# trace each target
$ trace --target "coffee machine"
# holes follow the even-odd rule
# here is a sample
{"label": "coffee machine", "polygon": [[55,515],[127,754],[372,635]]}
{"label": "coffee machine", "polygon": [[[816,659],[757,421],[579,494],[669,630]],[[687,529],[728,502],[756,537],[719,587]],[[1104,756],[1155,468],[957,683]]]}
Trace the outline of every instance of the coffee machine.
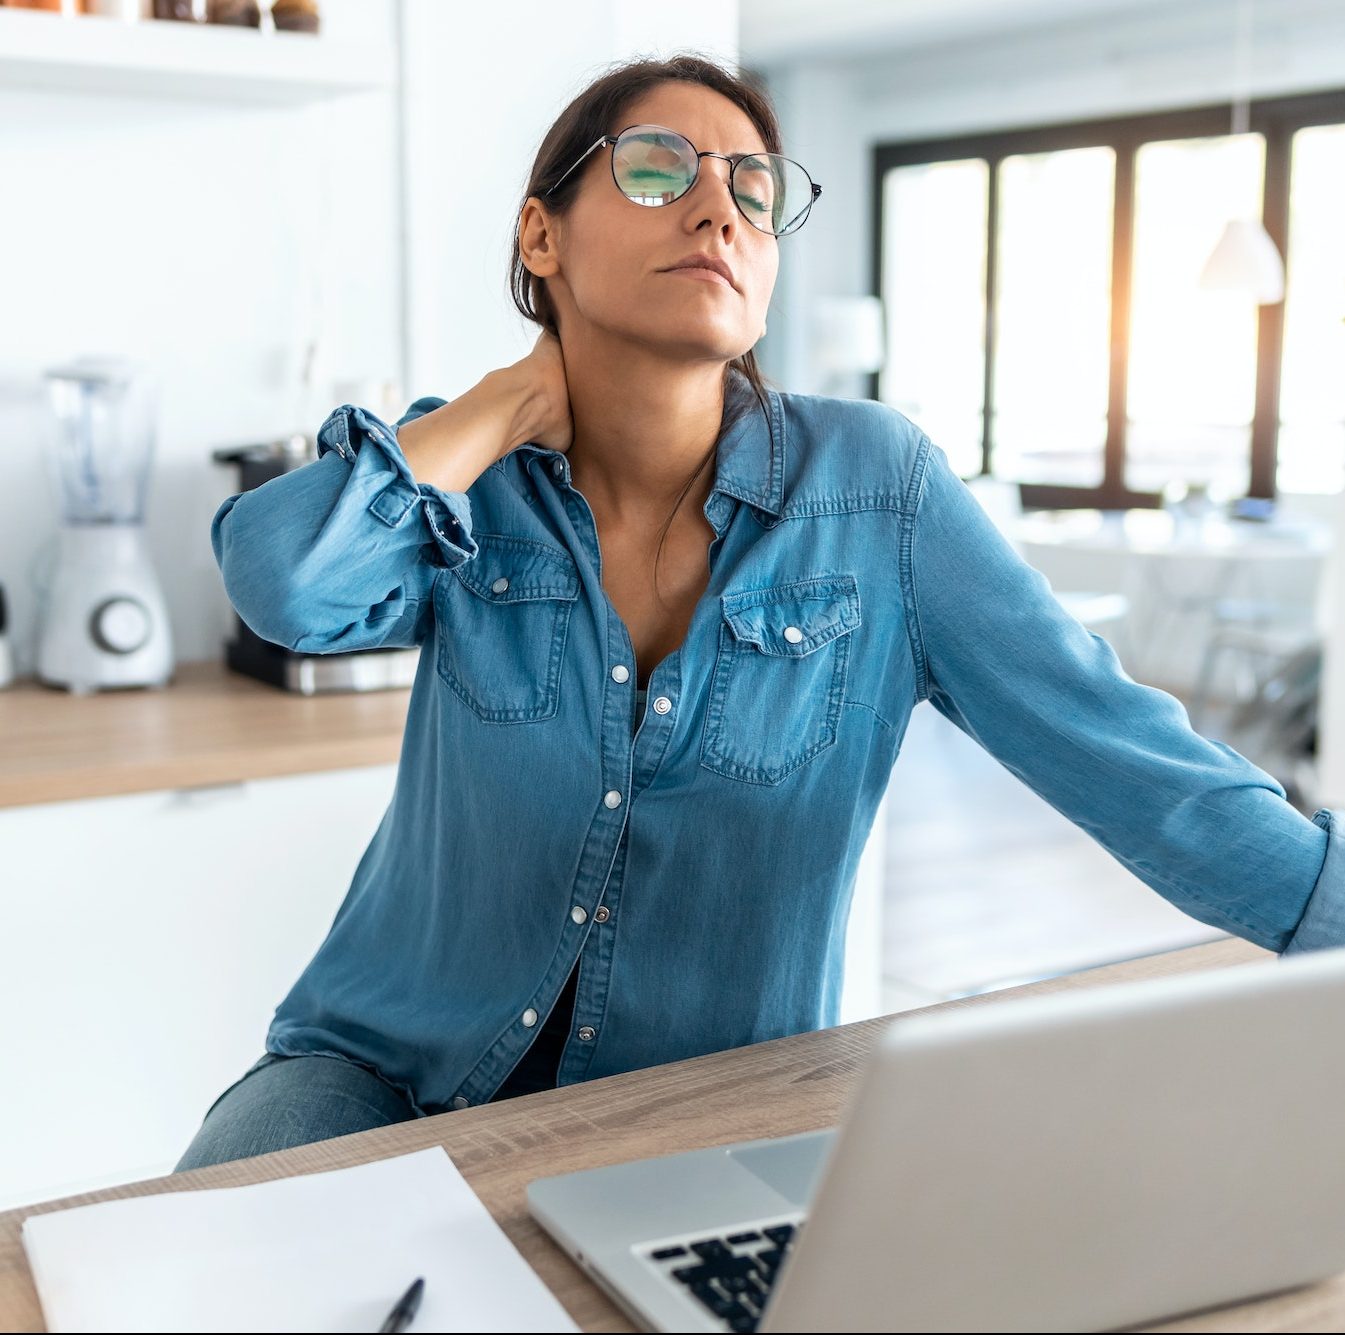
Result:
{"label": "coffee machine", "polygon": [[[330,654],[303,653],[263,640],[235,614],[236,631],[225,647],[225,661],[230,669],[283,689],[306,695],[334,692],[362,691],[410,687],[414,681],[420,654],[419,646],[338,651]],[[276,441],[217,449],[211,454],[214,461],[236,467],[239,491],[247,491],[317,459],[315,438],[300,433]]]}
{"label": "coffee machine", "polygon": [[121,358],[84,357],[45,372],[50,413],[49,466],[63,515],[56,558],[41,611],[36,670],[38,681],[83,695],[100,689],[167,685],[175,667],[167,607],[145,543],[144,509],[155,440],[155,389],[146,369]]}

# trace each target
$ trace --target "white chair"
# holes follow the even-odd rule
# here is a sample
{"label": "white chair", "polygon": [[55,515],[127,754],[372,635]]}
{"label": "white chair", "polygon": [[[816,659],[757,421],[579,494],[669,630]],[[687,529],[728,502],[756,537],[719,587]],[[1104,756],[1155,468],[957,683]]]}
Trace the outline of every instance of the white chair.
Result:
{"label": "white chair", "polygon": [[1189,711],[1194,726],[1202,730],[1209,721],[1217,670],[1228,659],[1235,669],[1232,704],[1236,710],[1258,699],[1275,676],[1306,652],[1320,652],[1329,626],[1329,585],[1315,559],[1304,559],[1298,581],[1313,593],[1310,604],[1291,604],[1269,598],[1221,598],[1212,606],[1210,631],[1200,665]]}
{"label": "white chair", "polygon": [[[1132,647],[1129,636],[1130,599],[1120,592],[1062,591],[1052,589],[1056,598],[1073,617],[1090,630],[1111,626],[1113,636],[1121,639],[1126,651],[1124,657],[1128,658]],[[968,480],[966,484],[996,526],[1019,554],[1023,555],[1017,535],[1023,512],[1018,484],[988,475],[981,475]]]}

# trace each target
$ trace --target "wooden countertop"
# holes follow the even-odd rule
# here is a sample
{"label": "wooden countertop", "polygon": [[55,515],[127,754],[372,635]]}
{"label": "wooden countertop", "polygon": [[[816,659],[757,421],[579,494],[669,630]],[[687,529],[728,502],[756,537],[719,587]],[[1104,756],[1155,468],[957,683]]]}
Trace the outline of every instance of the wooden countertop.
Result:
{"label": "wooden countertop", "polygon": [[[540,1228],[527,1210],[525,1184],[538,1176],[758,1137],[778,1136],[836,1124],[871,1048],[890,1021],[883,1017],[645,1069],[185,1173],[21,1208],[0,1215],[0,1331],[37,1332],[45,1328],[20,1237],[24,1217],[74,1205],[161,1192],[237,1185],[347,1166],[437,1145],[443,1146],[505,1232],[584,1332],[628,1332],[637,1328]],[[1169,1332],[1245,1331],[1339,1331],[1345,1328],[1344,1275],[1309,1287],[1146,1327]],[[1244,941],[1227,940],[1088,971],[1001,992],[945,1003],[949,1007],[1011,1004],[1018,998],[1211,968],[1232,967],[1271,956]]]}
{"label": "wooden countertop", "polygon": [[411,692],[409,688],[303,696],[248,678],[214,661],[179,664],[172,682],[165,688],[110,691],[80,696],[24,678],[0,693],[0,808],[164,789],[186,788],[317,771],[397,762]]}

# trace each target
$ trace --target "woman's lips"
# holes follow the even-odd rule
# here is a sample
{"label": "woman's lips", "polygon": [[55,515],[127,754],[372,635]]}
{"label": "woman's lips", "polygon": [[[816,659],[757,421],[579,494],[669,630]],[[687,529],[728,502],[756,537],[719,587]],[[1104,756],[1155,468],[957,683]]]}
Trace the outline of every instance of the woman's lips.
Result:
{"label": "woman's lips", "polygon": [[689,276],[698,280],[712,282],[731,289],[731,284],[721,275],[715,271],[707,268],[695,266],[686,266],[665,271],[671,274]]}

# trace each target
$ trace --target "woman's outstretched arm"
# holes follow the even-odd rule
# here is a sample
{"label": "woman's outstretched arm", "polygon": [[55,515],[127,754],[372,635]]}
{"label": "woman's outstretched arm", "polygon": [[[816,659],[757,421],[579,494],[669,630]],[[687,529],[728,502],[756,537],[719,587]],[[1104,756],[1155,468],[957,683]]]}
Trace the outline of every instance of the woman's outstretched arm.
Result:
{"label": "woman's outstretched arm", "polygon": [[1310,821],[1291,805],[1280,783],[1228,746],[1195,733],[1180,702],[1168,693],[1132,681],[1105,640],[1090,632],[1061,607],[1045,578],[1015,552],[950,466],[943,451],[921,436],[902,514],[900,569],[917,674],[917,692],[1140,878],[1192,917],[1280,952],[1345,944],[1345,857],[1333,813],[1320,809]]}

